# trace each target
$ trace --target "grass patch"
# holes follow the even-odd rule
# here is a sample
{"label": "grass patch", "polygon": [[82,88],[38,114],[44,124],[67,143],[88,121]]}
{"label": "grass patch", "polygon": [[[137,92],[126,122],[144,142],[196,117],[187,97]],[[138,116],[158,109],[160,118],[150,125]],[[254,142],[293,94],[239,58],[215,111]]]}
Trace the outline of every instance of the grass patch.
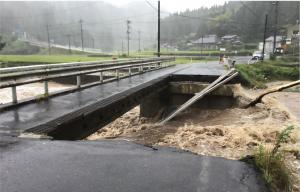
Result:
{"label": "grass patch", "polygon": [[276,80],[295,80],[299,79],[299,67],[297,66],[292,67],[283,65],[284,61],[280,60],[279,61],[275,60],[277,61],[272,61],[262,62],[254,64],[248,65],[244,64],[240,64],[236,65],[236,68],[240,74],[240,75],[242,79],[242,83],[247,86],[257,88],[266,88],[265,83]]}
{"label": "grass patch", "polygon": [[271,190],[275,192],[275,191],[279,191],[292,192],[293,190],[293,183],[294,179],[292,174],[292,170],[289,168],[285,162],[285,158],[284,153],[280,148],[283,143],[287,143],[290,139],[291,134],[294,128],[295,127],[291,125],[286,128],[281,132],[277,136],[275,144],[271,147],[263,146],[261,144],[255,152],[254,155],[251,159],[250,163],[252,163],[261,171],[263,176],[267,183],[271,186]]}
{"label": "grass patch", "polygon": [[294,126],[289,126],[281,132],[277,137],[276,141],[273,148],[268,148],[263,146],[259,146],[259,148],[256,152],[254,156],[254,161],[256,166],[261,170],[266,181],[270,184],[274,191],[278,190],[289,192],[293,191],[293,182],[292,173],[285,163],[285,160],[283,152],[279,150],[282,144],[288,142]]}
{"label": "grass patch", "polygon": [[87,61],[104,60],[108,60],[111,58],[105,57],[89,57],[85,55],[0,55],[0,59],[1,67],[9,67],[26,65],[43,64],[61,63],[74,62]]}

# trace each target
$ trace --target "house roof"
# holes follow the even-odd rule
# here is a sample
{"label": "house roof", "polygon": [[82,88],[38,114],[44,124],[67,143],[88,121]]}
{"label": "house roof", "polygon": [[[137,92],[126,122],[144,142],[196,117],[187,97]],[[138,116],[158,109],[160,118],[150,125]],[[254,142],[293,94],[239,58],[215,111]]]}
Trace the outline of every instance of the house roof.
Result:
{"label": "house roof", "polygon": [[203,41],[202,38],[196,39],[198,40],[193,41],[193,43],[197,43],[201,44],[203,42],[205,44],[210,44],[208,43],[214,44],[212,43],[217,43],[218,39],[217,35],[205,35],[207,36],[203,36]]}
{"label": "house roof", "polygon": [[231,39],[235,37],[237,37],[237,35],[226,35],[221,38],[223,39]]}

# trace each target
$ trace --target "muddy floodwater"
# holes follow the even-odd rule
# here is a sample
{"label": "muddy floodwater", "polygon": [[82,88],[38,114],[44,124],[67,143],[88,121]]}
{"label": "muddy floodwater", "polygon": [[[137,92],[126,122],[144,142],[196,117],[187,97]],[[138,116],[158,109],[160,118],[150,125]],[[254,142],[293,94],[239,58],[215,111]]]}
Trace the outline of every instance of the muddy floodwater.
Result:
{"label": "muddy floodwater", "polygon": [[[299,118],[295,112],[291,113],[288,109],[289,106],[284,105],[282,98],[290,105],[293,100],[294,106],[298,106],[300,99],[300,93],[288,93],[283,92],[272,94],[264,98],[262,103],[258,104],[254,107],[245,109],[241,108],[229,108],[224,110],[218,109],[188,109],[161,127],[157,125],[158,120],[139,118],[139,107],[134,108],[113,122],[106,126],[87,138],[88,140],[109,139],[124,139],[151,146],[168,146],[187,150],[198,154],[224,157],[230,159],[239,159],[247,155],[252,155],[259,145],[269,145],[273,144],[279,132],[289,125],[294,125],[297,127],[293,133],[291,142],[285,145],[284,149],[287,153],[287,161],[291,166],[297,178],[299,179],[300,169],[299,151],[300,147],[299,138]],[[299,181],[294,188],[299,189]]]}
{"label": "muddy floodwater", "polygon": [[[18,100],[22,100],[40,96],[44,94],[44,84],[42,83],[31,83],[33,84],[28,84],[20,86],[17,87],[17,94]],[[0,89],[0,104],[3,104],[8,103],[12,101],[12,95],[11,88],[3,88],[5,89]],[[53,82],[50,82],[48,83],[49,87],[49,91],[52,92],[60,91],[72,87],[69,85],[65,85]]]}

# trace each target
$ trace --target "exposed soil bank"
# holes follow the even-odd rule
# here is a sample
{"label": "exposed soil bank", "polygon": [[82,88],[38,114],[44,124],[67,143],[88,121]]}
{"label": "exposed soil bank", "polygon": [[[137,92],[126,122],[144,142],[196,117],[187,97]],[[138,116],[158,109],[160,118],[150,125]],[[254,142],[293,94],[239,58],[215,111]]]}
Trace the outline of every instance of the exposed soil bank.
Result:
{"label": "exposed soil bank", "polygon": [[[288,155],[288,162],[292,167],[298,178],[300,178],[299,141],[299,124],[295,115],[289,112],[287,107],[283,106],[276,98],[277,92],[274,98],[272,94],[263,99],[264,103],[248,109],[233,108],[222,110],[202,109],[189,109],[184,112],[163,126],[157,126],[153,120],[143,118],[139,118],[139,107],[136,107],[86,139],[91,140],[95,140],[105,138],[123,138],[147,145],[170,146],[194,152],[198,154],[217,156],[233,159],[239,159],[244,156],[252,154],[259,144],[268,145],[273,143],[276,139],[276,135],[288,125],[292,124],[298,126],[292,136],[292,142],[286,145],[285,150],[290,152]],[[255,93],[245,92],[249,97],[254,96]],[[299,102],[294,98],[294,106],[298,106]],[[299,190],[299,181],[296,182],[295,188]],[[300,93],[296,97],[300,99]],[[290,94],[288,93],[278,93],[281,94]]]}

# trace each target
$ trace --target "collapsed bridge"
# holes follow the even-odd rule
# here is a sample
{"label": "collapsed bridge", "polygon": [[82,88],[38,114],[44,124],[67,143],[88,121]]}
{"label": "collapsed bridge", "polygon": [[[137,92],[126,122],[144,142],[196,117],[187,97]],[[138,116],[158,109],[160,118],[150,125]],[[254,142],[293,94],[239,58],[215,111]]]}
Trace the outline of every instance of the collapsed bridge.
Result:
{"label": "collapsed bridge", "polygon": [[[196,82],[212,82],[219,76],[225,72],[224,68],[215,62],[173,66],[171,63],[175,58],[167,57],[128,61],[104,61],[100,63],[95,62],[51,65],[43,66],[33,66],[21,68],[4,69],[0,76],[2,80],[0,84],[0,88],[4,88],[11,87],[13,98],[12,103],[7,104],[0,106],[0,128],[1,132],[13,135],[18,135],[23,132],[49,136],[55,139],[74,140],[83,139],[114,120],[135,106],[141,104],[141,116],[152,117],[160,109],[166,106],[171,97],[171,92],[166,91],[171,82],[191,81]],[[16,85],[17,86],[40,81],[44,82],[45,92],[43,99],[31,99],[24,101],[17,101]],[[50,93],[48,87],[48,81],[68,77],[75,77],[76,87],[56,93]],[[96,82],[92,82],[85,84],[82,83],[82,76],[89,75],[99,78]],[[237,81],[234,78],[231,82]]]}

